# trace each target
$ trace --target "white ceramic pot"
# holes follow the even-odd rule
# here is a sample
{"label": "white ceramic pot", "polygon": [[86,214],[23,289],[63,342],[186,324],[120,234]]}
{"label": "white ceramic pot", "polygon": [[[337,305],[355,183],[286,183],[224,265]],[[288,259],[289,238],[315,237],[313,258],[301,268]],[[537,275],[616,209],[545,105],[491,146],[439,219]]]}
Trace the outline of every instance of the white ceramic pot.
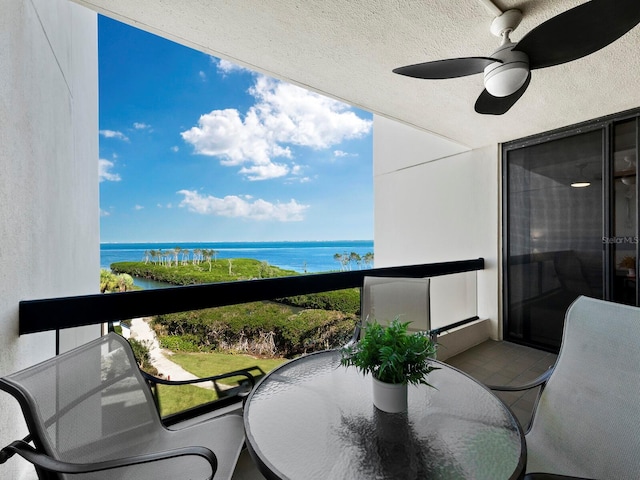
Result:
{"label": "white ceramic pot", "polygon": [[390,413],[398,413],[407,411],[408,391],[408,386],[405,384],[393,384],[382,382],[372,377],[373,391],[373,402],[376,407],[381,410]]}

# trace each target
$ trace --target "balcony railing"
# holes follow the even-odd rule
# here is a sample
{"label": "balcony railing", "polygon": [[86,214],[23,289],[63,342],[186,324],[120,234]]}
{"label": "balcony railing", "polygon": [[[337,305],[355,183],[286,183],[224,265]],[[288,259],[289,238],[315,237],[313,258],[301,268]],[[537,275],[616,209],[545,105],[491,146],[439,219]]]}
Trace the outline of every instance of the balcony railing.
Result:
{"label": "balcony railing", "polygon": [[[365,276],[400,277],[439,277],[484,269],[484,258],[469,260],[331,273],[228,282],[109,294],[101,294],[21,301],[19,307],[19,335],[90,325],[102,324],[127,319],[215,307],[351,288],[361,287]],[[454,327],[477,319],[475,312],[475,288],[464,277],[456,283],[463,286],[459,294],[467,298],[471,292],[472,298],[460,312],[473,313],[467,318],[458,318],[446,325],[437,325],[437,331],[443,331]],[[451,291],[450,287],[445,286],[442,290]]]}

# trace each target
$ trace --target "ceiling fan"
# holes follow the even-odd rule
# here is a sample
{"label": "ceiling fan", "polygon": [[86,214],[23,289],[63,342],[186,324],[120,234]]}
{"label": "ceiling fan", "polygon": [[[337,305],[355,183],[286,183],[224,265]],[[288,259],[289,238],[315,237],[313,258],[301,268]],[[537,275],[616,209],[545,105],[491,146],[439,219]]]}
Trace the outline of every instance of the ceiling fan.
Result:
{"label": "ceiling fan", "polygon": [[468,57],[448,59],[410,65],[393,69],[394,73],[421,79],[445,79],[466,76],[484,72],[484,90],[475,103],[475,111],[481,114],[501,115],[507,112],[525,92],[531,80],[531,71],[572,61],[594,53],[620,38],[640,22],[640,0],[591,0],[556,16],[548,20],[532,30],[517,43],[512,43],[509,37],[523,18],[520,10],[509,10],[494,19],[491,25],[491,32],[502,39],[501,45],[487,57]]}

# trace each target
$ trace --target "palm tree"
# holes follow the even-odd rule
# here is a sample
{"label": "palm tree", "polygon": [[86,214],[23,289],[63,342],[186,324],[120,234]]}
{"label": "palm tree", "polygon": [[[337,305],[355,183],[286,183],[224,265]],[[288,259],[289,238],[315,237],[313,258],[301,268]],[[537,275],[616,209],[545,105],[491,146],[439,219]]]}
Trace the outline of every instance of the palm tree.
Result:
{"label": "palm tree", "polygon": [[143,260],[145,264],[149,263],[150,255],[150,254],[149,250],[145,250],[144,253]]}
{"label": "palm tree", "polygon": [[118,289],[120,292],[124,292],[132,290],[134,283],[133,278],[130,274],[122,273],[118,274],[116,278]]}
{"label": "palm tree", "polygon": [[212,267],[211,259],[212,259],[213,254],[213,250],[207,249],[203,249],[202,251],[202,255],[205,261],[207,261],[209,265],[209,272],[211,271]]}
{"label": "palm tree", "polygon": [[176,248],[175,246],[173,251],[175,264],[177,267],[179,264],[179,256],[181,251],[181,247],[177,246]]}
{"label": "palm tree", "polygon": [[174,255],[174,251],[175,250],[171,249],[167,251],[165,257],[165,262],[168,267],[171,267],[172,265],[172,260]]}
{"label": "palm tree", "polygon": [[186,249],[185,249],[183,250],[182,251],[182,265],[187,265],[189,260],[190,250]]}
{"label": "palm tree", "polygon": [[193,252],[193,258],[192,263],[195,265],[199,263],[201,252],[202,254],[202,249],[194,249]]}
{"label": "palm tree", "polygon": [[342,254],[338,253],[335,253],[333,257],[335,261],[339,262],[341,266],[341,271],[343,270],[343,266],[344,266],[342,259]]}
{"label": "palm tree", "polygon": [[374,261],[374,255],[372,252],[368,252],[363,256],[363,260],[366,266],[368,267],[372,265]]}
{"label": "palm tree", "polygon": [[343,268],[343,270],[350,270],[350,263],[351,259],[349,254],[345,252],[341,255],[341,261]]}
{"label": "palm tree", "polygon": [[349,256],[349,262],[351,263],[355,263],[359,268],[361,264],[361,257],[358,253],[354,252],[351,252]]}

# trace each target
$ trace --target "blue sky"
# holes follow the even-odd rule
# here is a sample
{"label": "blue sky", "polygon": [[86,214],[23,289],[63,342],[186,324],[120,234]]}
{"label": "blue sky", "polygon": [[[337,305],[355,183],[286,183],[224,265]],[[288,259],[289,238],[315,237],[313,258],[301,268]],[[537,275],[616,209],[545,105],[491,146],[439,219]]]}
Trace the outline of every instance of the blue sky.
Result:
{"label": "blue sky", "polygon": [[103,17],[99,17],[100,177],[101,242],[356,240],[373,238],[372,114],[191,49]]}

